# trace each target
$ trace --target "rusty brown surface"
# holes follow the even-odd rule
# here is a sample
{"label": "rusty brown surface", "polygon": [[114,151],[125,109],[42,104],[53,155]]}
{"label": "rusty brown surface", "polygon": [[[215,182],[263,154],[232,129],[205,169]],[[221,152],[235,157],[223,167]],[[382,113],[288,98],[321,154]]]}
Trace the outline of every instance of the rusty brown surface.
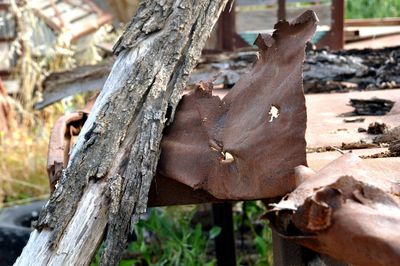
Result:
{"label": "rusty brown surface", "polygon": [[[305,103],[302,88],[302,63],[304,59],[305,42],[313,35],[316,25],[316,18],[313,12],[304,13],[295,23],[282,22],[275,25],[277,29],[273,36],[265,35],[259,37],[256,43],[260,49],[260,57],[251,71],[243,76],[221,101],[220,97],[212,96],[210,85],[204,83],[192,94],[183,98],[179,106],[174,122],[163,137],[161,158],[159,164],[159,173],[197,189],[202,189],[221,199],[251,199],[277,197],[293,190],[295,186],[293,167],[306,163],[304,138],[306,123]],[[273,118],[271,114],[274,108],[279,111],[279,117]]]}
{"label": "rusty brown surface", "polygon": [[62,170],[68,165],[70,151],[85,122],[96,99],[98,94],[97,94],[91,98],[83,109],[63,116],[58,119],[52,128],[49,142],[47,166],[47,170],[49,178],[50,188],[53,191],[58,180],[60,179]]}
{"label": "rusty brown surface", "polygon": [[[162,154],[159,162],[158,175],[177,181],[196,190],[204,191],[219,199],[248,199],[271,198],[285,194],[295,188],[294,167],[301,164],[306,164],[305,145],[306,112],[304,95],[302,88],[302,63],[304,59],[305,44],[315,32],[317,19],[312,11],[305,13],[292,23],[283,22],[277,23],[275,34],[260,36],[257,43],[260,49],[260,57],[250,72],[244,75],[223,99],[212,95],[212,85],[208,83],[201,83],[192,94],[184,96],[180,103],[173,123],[166,131],[162,141]],[[82,114],[77,113],[60,119],[53,130],[49,154],[49,176],[56,176],[52,183],[57,179],[56,161],[65,164],[68,158],[69,139],[82,124]],[[71,127],[74,122],[78,124]]]}
{"label": "rusty brown surface", "polygon": [[316,251],[330,256],[336,259],[355,265],[397,265],[400,260],[400,167],[394,168],[397,172],[387,173],[371,166],[355,155],[348,153],[328,165],[316,173],[309,172],[305,167],[297,168],[298,180],[304,180],[297,188],[269,211],[266,216],[270,219],[272,225],[286,238],[294,241]]}
{"label": "rusty brown surface", "polygon": [[84,112],[75,112],[70,114],[62,116],[55,124],[52,130],[49,144],[48,155],[47,170],[49,175],[50,181],[50,185],[52,192],[56,183],[60,178],[62,169],[65,168],[68,162],[70,149],[73,144],[73,140],[79,133],[87,116]]}
{"label": "rusty brown surface", "polygon": [[10,122],[11,108],[7,99],[7,92],[3,83],[1,79],[0,80],[0,132],[2,132],[5,134],[9,133],[10,127]]}
{"label": "rusty brown surface", "polygon": [[[348,143],[357,142],[361,140],[368,142],[372,142],[375,136],[357,132],[360,127],[367,129],[369,124],[379,121],[385,123],[390,127],[395,127],[400,125],[400,89],[386,89],[388,90],[354,92],[344,93],[320,94],[306,95],[307,107],[307,112],[308,116],[306,138],[308,147],[312,148],[328,146],[335,146],[339,147],[344,143]],[[392,101],[396,102],[391,111],[387,114],[383,116],[345,116],[353,111],[355,109],[349,105],[350,99],[354,98],[361,99],[370,99],[376,97],[393,100]],[[346,123],[343,119],[357,118],[365,118],[362,122]]]}

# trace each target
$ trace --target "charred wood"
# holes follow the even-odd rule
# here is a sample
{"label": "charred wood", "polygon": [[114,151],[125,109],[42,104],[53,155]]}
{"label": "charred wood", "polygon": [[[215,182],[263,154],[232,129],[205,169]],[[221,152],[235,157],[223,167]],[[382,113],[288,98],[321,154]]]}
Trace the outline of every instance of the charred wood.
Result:
{"label": "charred wood", "polygon": [[384,115],[391,111],[392,108],[395,102],[394,102],[390,100],[375,98],[371,99],[350,99],[350,105],[355,108],[354,113],[356,115],[373,115],[375,116]]}

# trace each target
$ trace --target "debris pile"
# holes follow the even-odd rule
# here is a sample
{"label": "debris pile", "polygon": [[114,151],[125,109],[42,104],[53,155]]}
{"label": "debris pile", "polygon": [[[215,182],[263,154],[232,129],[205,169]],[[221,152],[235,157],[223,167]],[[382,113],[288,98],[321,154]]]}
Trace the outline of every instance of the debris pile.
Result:
{"label": "debris pile", "polygon": [[304,89],[306,93],[316,93],[336,91],[339,92],[354,90],[362,90],[385,89],[398,87],[400,83],[400,46],[380,49],[348,50],[334,52],[330,52],[323,50],[318,50],[310,51],[305,62],[304,69]]}
{"label": "debris pile", "polygon": [[367,133],[373,135],[377,135],[382,134],[386,131],[387,127],[388,126],[384,123],[375,122],[373,123],[372,123],[368,126]]}
{"label": "debris pile", "polygon": [[390,100],[375,98],[371,99],[366,99],[368,100],[360,99],[350,99],[350,105],[355,108],[354,113],[357,115],[384,115],[388,113],[392,108],[394,104],[394,102]]}

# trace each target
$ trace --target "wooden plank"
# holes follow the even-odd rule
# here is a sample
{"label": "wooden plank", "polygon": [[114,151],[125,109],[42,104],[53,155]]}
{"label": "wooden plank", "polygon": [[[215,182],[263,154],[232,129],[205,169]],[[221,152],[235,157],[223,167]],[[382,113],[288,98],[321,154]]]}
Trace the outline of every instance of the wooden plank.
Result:
{"label": "wooden plank", "polygon": [[[36,1],[32,1],[30,4],[35,6],[36,8],[40,9],[44,9],[50,6],[51,6],[52,3],[51,0],[34,0]],[[57,4],[60,0],[55,0],[53,1]]]}
{"label": "wooden plank", "polygon": [[[260,31],[268,29],[273,29],[274,25],[278,20],[277,9],[273,8],[273,9],[258,10],[248,11],[238,11],[236,15],[236,31],[240,33],[248,31]],[[319,25],[331,25],[331,14],[330,5],[316,5],[311,8],[317,15],[320,20]],[[286,17],[289,22],[301,14],[310,9],[310,7],[292,7],[288,6],[286,9]]]}
{"label": "wooden plank", "polygon": [[79,7],[76,7],[69,10],[69,11],[64,14],[63,13],[63,18],[66,23],[74,23],[85,18],[85,17],[90,15],[90,11],[88,11]]}
{"label": "wooden plank", "polygon": [[346,27],[346,31],[355,32],[357,33],[354,39],[359,38],[357,39],[364,38],[370,38],[368,37],[375,38],[381,36],[385,36],[400,33],[400,25],[396,25],[398,26],[366,26],[360,27],[362,26],[354,27]]}
{"label": "wooden plank", "polygon": [[94,13],[91,13],[80,19],[75,21],[67,26],[67,27],[70,31],[74,33],[74,35],[78,35],[80,32],[84,32],[88,30],[89,29],[95,28],[95,29],[100,27],[102,25],[98,23],[98,15]]}
{"label": "wooden plank", "polygon": [[370,19],[346,19],[345,22],[345,27],[356,27],[375,26],[396,26],[400,25],[400,18],[372,18]]}
{"label": "wooden plank", "polygon": [[112,21],[112,17],[109,15],[105,13],[98,17],[97,20],[88,27],[86,27],[82,30],[73,34],[72,42],[74,42],[81,37],[91,33],[95,31],[100,27],[103,25]]}
{"label": "wooden plank", "polygon": [[[48,19],[53,20],[58,20],[56,17],[56,10],[50,5],[44,9],[34,8],[36,9],[44,16]],[[63,2],[61,2],[56,5],[56,7],[57,9],[60,14],[63,14],[67,12],[72,9],[71,5],[68,4]]]}
{"label": "wooden plank", "polygon": [[364,40],[359,40],[354,42],[348,43],[345,46],[346,49],[363,49],[368,48],[375,49],[379,49],[383,47],[390,47],[397,46],[400,42],[400,34],[395,34],[397,35],[383,36],[381,37]]}

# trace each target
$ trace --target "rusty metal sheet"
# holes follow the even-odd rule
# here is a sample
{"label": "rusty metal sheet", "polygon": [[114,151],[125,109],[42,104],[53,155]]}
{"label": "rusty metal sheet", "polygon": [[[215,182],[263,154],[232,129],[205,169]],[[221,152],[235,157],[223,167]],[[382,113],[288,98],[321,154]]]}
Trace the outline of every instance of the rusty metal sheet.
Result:
{"label": "rusty metal sheet", "polygon": [[62,116],[55,124],[52,129],[49,144],[48,154],[47,169],[49,177],[51,191],[53,191],[55,186],[57,182],[60,178],[62,169],[66,168],[69,158],[69,152],[73,144],[73,138],[77,136],[79,133],[88,115],[83,112],[75,112],[70,114]]}
{"label": "rusty metal sheet", "polygon": [[314,13],[310,11],[302,15],[294,23],[281,22],[276,25],[276,32],[272,35],[260,35],[256,41],[260,51],[260,56],[251,71],[243,76],[222,100],[211,93],[211,84],[203,84],[197,87],[194,93],[183,98],[177,110],[174,122],[165,132],[161,146],[162,151],[158,169],[160,173],[196,189],[203,189],[220,199],[250,199],[269,198],[282,195],[294,189],[295,185],[293,167],[306,163],[305,152],[305,141],[306,115],[304,95],[302,89],[302,66],[306,41],[314,34],[317,19]]}
{"label": "rusty metal sheet", "polygon": [[271,221],[271,225],[280,232],[283,237],[294,241],[309,248],[337,259],[355,265],[397,265],[400,260],[400,167],[396,167],[397,175],[389,177],[376,168],[372,167],[367,163],[352,153],[348,153],[314,174],[305,167],[297,168],[298,181],[304,181],[291,193],[274,206],[265,216]]}
{"label": "rusty metal sheet", "polygon": [[63,116],[58,119],[54,125],[51,131],[49,143],[47,165],[47,170],[49,178],[50,190],[53,192],[57,182],[60,179],[62,170],[68,165],[70,151],[88,116],[98,95],[98,93],[88,100],[87,104],[83,109]]}

